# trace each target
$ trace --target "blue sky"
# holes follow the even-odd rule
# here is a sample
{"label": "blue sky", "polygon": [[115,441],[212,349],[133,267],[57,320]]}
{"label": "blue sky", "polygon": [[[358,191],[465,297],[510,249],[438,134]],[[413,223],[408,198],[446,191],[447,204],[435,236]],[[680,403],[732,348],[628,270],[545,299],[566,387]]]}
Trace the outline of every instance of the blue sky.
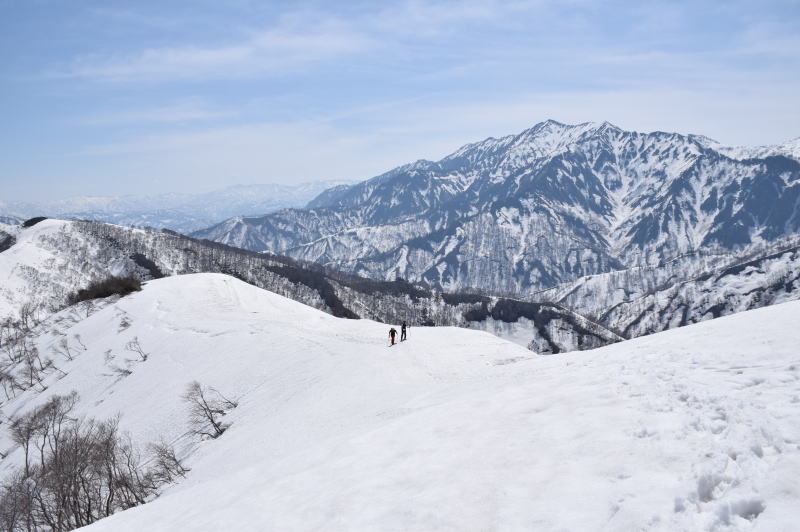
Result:
{"label": "blue sky", "polygon": [[593,2],[589,0],[482,2],[352,2],[180,1],[0,0],[0,201],[50,199],[74,195],[108,195],[210,190],[233,183],[287,183],[325,179],[363,179],[418,158],[438,159],[466,142],[517,132],[547,118],[573,123],[608,120],[624,128],[646,131],[663,130],[705,134],[727,144],[772,144],[800,135],[800,1]]}

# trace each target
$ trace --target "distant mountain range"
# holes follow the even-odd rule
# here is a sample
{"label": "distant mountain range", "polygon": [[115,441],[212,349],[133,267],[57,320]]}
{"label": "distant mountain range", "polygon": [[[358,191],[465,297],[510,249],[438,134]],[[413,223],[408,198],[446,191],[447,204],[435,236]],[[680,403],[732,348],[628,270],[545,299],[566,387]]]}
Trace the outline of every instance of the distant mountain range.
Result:
{"label": "distant mountain range", "polygon": [[16,225],[25,221],[21,218],[13,216],[4,216],[0,215],[0,224]]}
{"label": "distant mountain range", "polygon": [[343,184],[341,180],[328,180],[291,185],[272,184],[236,185],[206,193],[182,193],[136,196],[96,197],[72,197],[61,200],[44,202],[0,202],[0,220],[6,223],[41,215],[53,217],[103,221],[137,227],[166,228],[181,232],[189,232],[209,226],[233,216],[245,214],[262,214],[288,207],[301,207],[324,190]]}
{"label": "distant mountain range", "polygon": [[[339,315],[366,317],[391,323],[412,315],[412,321],[484,328],[542,352],[591,347],[798,298],[800,288],[800,157],[797,140],[776,147],[730,148],[698,135],[626,132],[608,123],[567,125],[548,120],[520,134],[468,145],[438,162],[418,161],[359,184],[333,186],[319,193],[304,209],[284,209],[267,215],[235,217],[192,236],[250,250],[242,251],[173,235],[88,224],[75,225],[94,244],[68,244],[95,252],[57,269],[54,281],[37,266],[12,268],[29,277],[27,299],[53,294],[48,282],[63,292],[77,285],[63,269],[85,279],[87,267],[100,261],[102,271],[115,271],[121,267],[177,273],[205,271],[225,272]],[[0,251],[14,246],[21,227],[12,225],[0,230]],[[9,287],[0,287],[0,295],[20,303]],[[308,261],[297,267],[274,253]],[[316,270],[313,261],[331,268]],[[364,277],[388,283],[376,285]]]}
{"label": "distant mountain range", "polygon": [[607,122],[570,125],[548,120],[518,134],[466,145],[438,162],[419,160],[358,184],[327,189],[302,209],[286,209],[262,216],[237,216],[193,235],[252,250],[279,253],[378,279],[402,278],[449,290],[476,287],[490,292],[528,294],[592,275],[660,264],[692,252],[729,253],[794,234],[800,229],[800,139],[773,147],[729,148],[703,136],[661,132],[643,133],[623,130]]}

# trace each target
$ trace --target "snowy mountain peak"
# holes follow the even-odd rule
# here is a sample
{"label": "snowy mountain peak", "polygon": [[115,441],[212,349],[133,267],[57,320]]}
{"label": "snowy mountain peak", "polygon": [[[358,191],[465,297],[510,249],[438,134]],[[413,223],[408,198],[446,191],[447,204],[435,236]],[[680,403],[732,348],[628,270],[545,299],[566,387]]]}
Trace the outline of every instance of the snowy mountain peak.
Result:
{"label": "snowy mountain peak", "polygon": [[[800,219],[794,215],[800,191],[800,161],[771,161],[759,156],[774,154],[774,149],[739,158],[702,136],[665,132],[643,133],[623,130],[609,122],[568,124],[549,119],[517,134],[470,143],[437,162],[421,161],[392,170],[365,182],[322,194],[308,205],[316,211],[286,211],[239,224],[225,224],[198,232],[197,236],[257,250],[269,250],[384,279],[397,276],[443,288],[478,287],[494,292],[526,292],[625,267],[657,264],[683,254],[713,247],[728,251],[775,240],[800,229]],[[797,143],[788,143],[780,149],[788,153]]]}

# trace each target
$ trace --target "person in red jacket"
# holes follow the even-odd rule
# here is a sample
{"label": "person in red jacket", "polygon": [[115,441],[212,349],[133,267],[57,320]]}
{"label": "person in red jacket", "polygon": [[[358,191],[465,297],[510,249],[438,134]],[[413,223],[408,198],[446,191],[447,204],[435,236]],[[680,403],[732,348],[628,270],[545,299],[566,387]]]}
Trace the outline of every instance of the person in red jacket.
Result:
{"label": "person in red jacket", "polygon": [[395,343],[395,339],[397,332],[394,328],[391,328],[389,332],[390,339],[391,343],[391,345],[394,345]]}

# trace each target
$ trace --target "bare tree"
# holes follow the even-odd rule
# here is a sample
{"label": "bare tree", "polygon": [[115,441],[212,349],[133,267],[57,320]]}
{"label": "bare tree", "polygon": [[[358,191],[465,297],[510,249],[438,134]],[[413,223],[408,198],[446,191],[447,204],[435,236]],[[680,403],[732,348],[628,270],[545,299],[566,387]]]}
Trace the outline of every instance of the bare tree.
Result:
{"label": "bare tree", "polygon": [[73,335],[73,337],[78,343],[85,352],[87,349],[87,348],[83,343],[80,334],[77,334],[77,333]]}
{"label": "bare tree", "polygon": [[178,458],[174,448],[166,442],[161,441],[157,443],[148,445],[148,449],[153,465],[150,472],[152,480],[157,484],[162,484],[174,482],[179,477],[184,477],[189,471]]}
{"label": "bare tree", "polygon": [[25,335],[17,345],[17,360],[22,362],[22,369],[27,381],[27,387],[31,389],[37,382],[44,390],[45,386],[42,383],[43,373],[52,366],[52,361],[49,359],[42,360],[37,347]]}
{"label": "bare tree", "polygon": [[18,322],[26,333],[30,331],[40,322],[40,308],[32,302],[29,302],[22,305],[19,310],[18,315]]}
{"label": "bare tree", "polygon": [[31,531],[36,530],[36,523],[34,519],[34,493],[35,485],[31,483],[26,475],[19,471],[14,473],[0,489],[0,528],[5,531]]}
{"label": "bare tree", "polygon": [[119,417],[103,421],[77,418],[71,415],[78,398],[75,392],[66,396],[54,396],[46,403],[12,422],[12,438],[25,450],[25,466],[13,473],[0,488],[0,529],[14,531],[50,530],[64,531],[88,525],[117,511],[143,504],[156,495],[161,486],[182,476],[188,471],[177,458],[173,449],[164,443],[152,447],[152,468],[144,469],[138,452],[127,435],[119,431]]}
{"label": "bare tree", "polygon": [[69,341],[66,337],[62,337],[59,341],[57,347],[53,350],[57,353],[63,356],[68,360],[73,360],[74,356],[69,345]]}
{"label": "bare tree", "polygon": [[41,435],[43,428],[43,422],[38,410],[32,413],[13,420],[11,427],[12,440],[21,447],[24,453],[24,474],[26,477],[30,476],[31,466],[31,453],[32,449],[35,445],[36,438]]}
{"label": "bare tree", "polygon": [[122,378],[129,376],[134,372],[130,369],[122,366],[112,365],[111,368],[112,372],[119,377]]}
{"label": "bare tree", "polygon": [[192,381],[188,386],[183,396],[189,407],[191,428],[195,434],[216,438],[223,434],[227,427],[221,422],[220,418],[225,415],[227,410],[235,407],[237,403],[225,398],[214,389],[203,386],[197,381]]}
{"label": "bare tree", "polygon": [[125,347],[127,350],[137,354],[139,358],[139,360],[143,362],[147,360],[149,353],[145,353],[137,337],[135,337],[127,343]]}
{"label": "bare tree", "polygon": [[238,401],[236,400],[230,399],[225,396],[215,388],[209,386],[209,391],[216,395],[216,399],[220,407],[226,412],[235,408],[238,407]]}
{"label": "bare tree", "polygon": [[0,386],[2,386],[6,400],[9,400],[15,396],[15,392],[17,387],[19,386],[14,376],[11,372],[6,369],[0,369]]}

